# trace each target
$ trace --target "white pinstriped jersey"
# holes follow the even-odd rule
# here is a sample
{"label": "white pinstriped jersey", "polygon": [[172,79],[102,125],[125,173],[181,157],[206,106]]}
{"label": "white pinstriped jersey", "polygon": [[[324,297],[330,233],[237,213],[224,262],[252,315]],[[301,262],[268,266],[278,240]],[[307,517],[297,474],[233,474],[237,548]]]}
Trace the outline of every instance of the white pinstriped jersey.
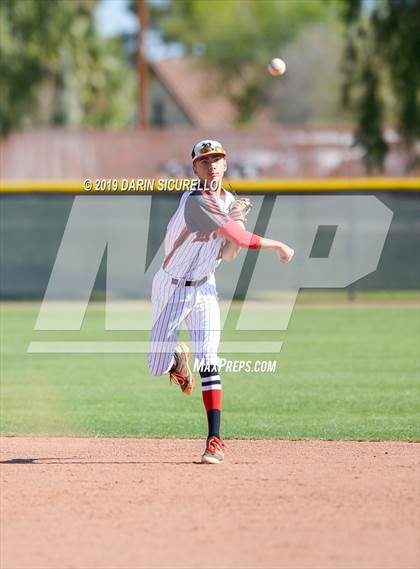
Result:
{"label": "white pinstriped jersey", "polygon": [[232,193],[222,189],[220,198],[216,198],[214,192],[198,190],[183,193],[182,197],[178,208],[169,222],[165,237],[165,258],[163,264],[164,271],[176,278],[185,278],[189,280],[198,280],[213,273],[221,261],[221,252],[225,239],[216,233],[218,228],[229,219],[227,213],[230,205],[235,199]]}

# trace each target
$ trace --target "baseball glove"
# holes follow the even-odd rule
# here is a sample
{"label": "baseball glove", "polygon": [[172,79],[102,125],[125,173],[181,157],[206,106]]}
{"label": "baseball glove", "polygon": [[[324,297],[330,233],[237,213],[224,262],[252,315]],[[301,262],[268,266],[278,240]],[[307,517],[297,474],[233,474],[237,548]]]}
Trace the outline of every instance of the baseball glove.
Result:
{"label": "baseball glove", "polygon": [[253,206],[253,205],[249,198],[241,197],[237,197],[231,204],[228,211],[231,218],[236,221],[241,221],[245,223],[247,221],[247,217],[249,213]]}

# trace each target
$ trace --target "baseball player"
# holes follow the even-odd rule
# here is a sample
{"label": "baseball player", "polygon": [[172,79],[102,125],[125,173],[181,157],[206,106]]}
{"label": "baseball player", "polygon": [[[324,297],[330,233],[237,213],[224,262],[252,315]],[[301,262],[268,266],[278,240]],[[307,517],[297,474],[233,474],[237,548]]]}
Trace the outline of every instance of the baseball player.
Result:
{"label": "baseball player", "polygon": [[245,220],[251,204],[247,198],[237,198],[221,186],[227,168],[226,153],[220,142],[213,140],[204,140],[197,143],[192,150],[193,171],[198,178],[197,189],[183,193],[178,208],[168,224],[165,239],[165,256],[162,266],[154,278],[152,288],[152,326],[148,364],[151,373],[156,376],[169,373],[170,381],[180,387],[186,396],[192,392],[195,380],[189,365],[190,352],[186,343],[177,343],[180,327],[185,322],[192,342],[196,361],[198,359],[203,401],[207,415],[208,431],[206,446],[201,463],[221,463],[224,457],[224,444],[220,434],[222,390],[219,368],[218,349],[220,338],[220,316],[214,271],[222,260],[233,261],[241,248],[270,249],[276,253],[281,262],[287,263],[292,259],[294,251],[282,242],[258,236],[245,229]]}

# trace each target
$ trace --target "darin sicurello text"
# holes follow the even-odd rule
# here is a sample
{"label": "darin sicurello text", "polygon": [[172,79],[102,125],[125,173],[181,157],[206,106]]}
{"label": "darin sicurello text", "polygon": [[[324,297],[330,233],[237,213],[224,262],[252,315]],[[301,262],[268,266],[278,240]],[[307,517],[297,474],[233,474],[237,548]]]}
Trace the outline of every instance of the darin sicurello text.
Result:
{"label": "darin sicurello text", "polygon": [[[186,191],[191,191],[197,188],[198,183],[196,179],[183,179],[163,178],[158,180],[150,179],[125,179],[121,180],[121,191],[135,192],[148,191],[152,191],[156,188],[157,191],[170,192],[175,191],[179,192]],[[216,191],[217,189],[217,180],[212,180],[208,185],[206,180],[202,189]]]}

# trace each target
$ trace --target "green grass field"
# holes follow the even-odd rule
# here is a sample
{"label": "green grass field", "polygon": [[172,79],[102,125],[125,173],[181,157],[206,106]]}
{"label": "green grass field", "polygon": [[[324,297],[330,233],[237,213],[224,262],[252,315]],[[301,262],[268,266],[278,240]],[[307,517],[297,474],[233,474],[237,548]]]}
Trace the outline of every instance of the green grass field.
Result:
{"label": "green grass field", "polygon": [[[301,438],[379,440],[420,440],[419,411],[420,395],[419,372],[419,310],[414,306],[383,306],[351,304],[347,307],[309,307],[302,301],[294,311],[288,330],[280,333],[258,332],[258,339],[279,337],[285,342],[278,358],[270,354],[249,355],[246,359],[277,359],[276,373],[258,374],[224,373],[222,377],[224,389],[223,435],[227,438]],[[27,349],[30,340],[144,340],[148,336],[143,332],[107,332],[103,330],[103,305],[90,305],[82,330],[78,332],[37,332],[33,330],[40,304],[3,303],[2,307],[1,332],[1,433],[8,435],[28,434],[156,437],[204,437],[206,429],[199,385],[191,397],[182,396],[178,388],[169,385],[167,377],[155,378],[148,373],[144,354],[28,354]],[[224,340],[238,340],[238,334],[231,331],[223,334]],[[244,359],[241,355],[228,355],[229,359]]]}

